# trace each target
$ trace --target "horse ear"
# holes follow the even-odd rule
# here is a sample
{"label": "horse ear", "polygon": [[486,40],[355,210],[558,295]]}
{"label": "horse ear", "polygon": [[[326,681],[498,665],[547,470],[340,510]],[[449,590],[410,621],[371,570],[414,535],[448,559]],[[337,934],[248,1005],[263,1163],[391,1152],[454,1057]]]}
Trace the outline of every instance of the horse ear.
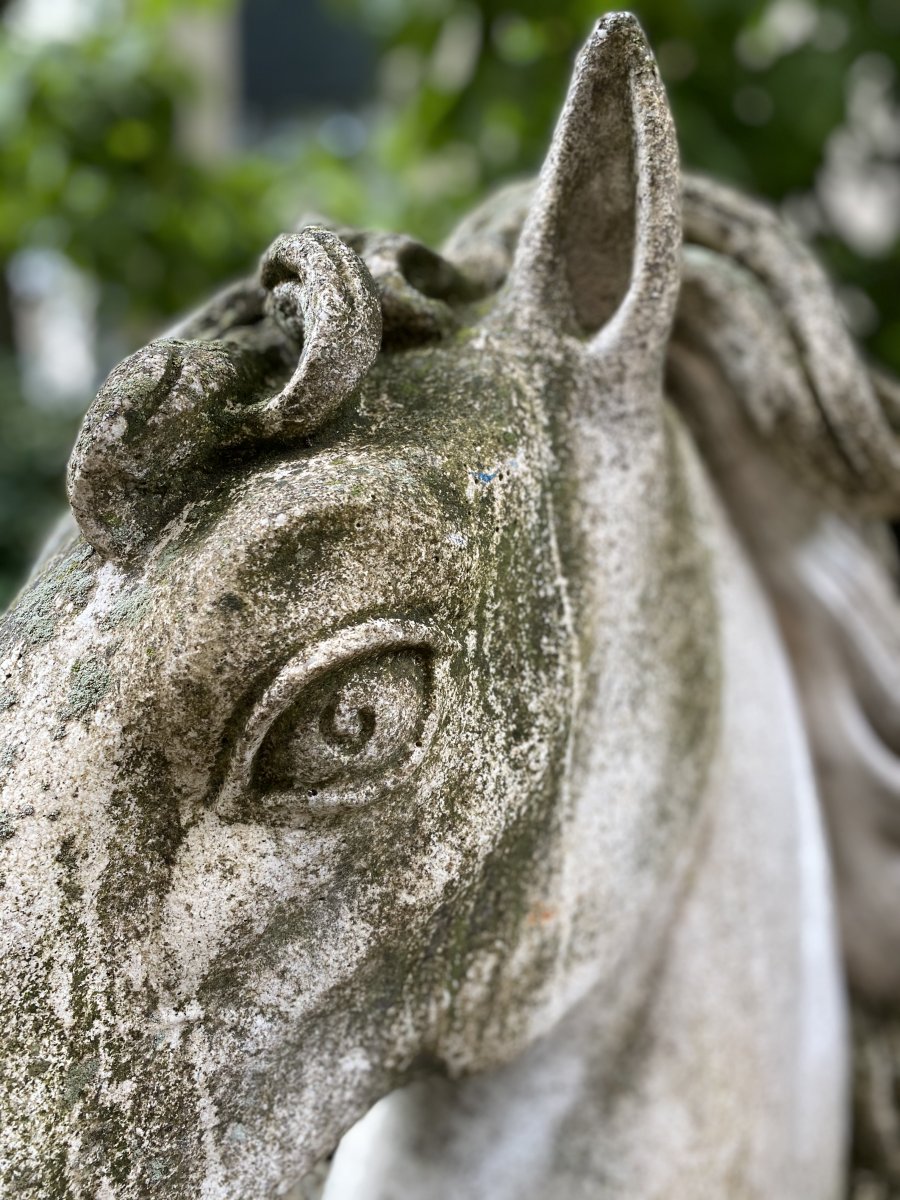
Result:
{"label": "horse ear", "polygon": [[535,198],[527,215],[508,282],[509,308],[531,322],[536,318],[562,331],[588,337],[591,348],[606,356],[613,354],[630,370],[660,372],[677,296],[681,265],[680,175],[676,137],[667,99],[649,46],[636,18],[626,12],[606,16],[599,22],[578,58],[567,99],[541,173]]}

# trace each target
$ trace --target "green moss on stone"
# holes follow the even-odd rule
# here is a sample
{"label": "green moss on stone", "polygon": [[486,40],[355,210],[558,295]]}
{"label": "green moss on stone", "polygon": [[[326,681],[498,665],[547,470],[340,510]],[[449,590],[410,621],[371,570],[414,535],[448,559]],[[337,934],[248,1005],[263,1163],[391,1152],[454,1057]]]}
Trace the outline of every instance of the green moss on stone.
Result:
{"label": "green moss on stone", "polygon": [[107,664],[97,659],[85,659],[77,661],[71,670],[69,694],[66,704],[60,711],[60,716],[63,721],[83,718],[98,705],[110,685],[111,675]]}
{"label": "green moss on stone", "polygon": [[99,1071],[99,1063],[97,1059],[91,1058],[74,1064],[68,1072],[64,1092],[64,1104],[71,1109],[94,1079]]}
{"label": "green moss on stone", "polygon": [[110,627],[124,626],[131,627],[136,626],[144,615],[149,611],[151,603],[151,595],[148,590],[138,587],[134,587],[122,593],[109,610],[104,620],[104,624]]}
{"label": "green moss on stone", "polygon": [[63,615],[84,608],[95,582],[96,574],[90,561],[94,554],[91,547],[80,541],[62,556],[53,559],[22,594],[6,618],[0,638],[0,646],[22,641],[30,647],[50,641]]}

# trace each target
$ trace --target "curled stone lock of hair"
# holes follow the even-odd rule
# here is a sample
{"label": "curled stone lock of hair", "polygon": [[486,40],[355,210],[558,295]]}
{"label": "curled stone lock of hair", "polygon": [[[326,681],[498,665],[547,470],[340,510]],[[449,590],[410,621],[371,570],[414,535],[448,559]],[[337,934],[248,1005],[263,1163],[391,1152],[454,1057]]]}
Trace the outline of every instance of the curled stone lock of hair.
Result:
{"label": "curled stone lock of hair", "polygon": [[220,473],[223,453],[258,444],[289,442],[309,435],[329,421],[356,390],[377,356],[382,334],[381,308],[372,276],[360,257],[335,234],[320,227],[279,236],[262,259],[259,275],[263,305],[244,304],[241,322],[218,332],[215,340],[158,339],[122,362],[110,375],[86,415],[69,464],[67,495],[85,539],[103,556],[126,561],[141,552],[165,523]]}

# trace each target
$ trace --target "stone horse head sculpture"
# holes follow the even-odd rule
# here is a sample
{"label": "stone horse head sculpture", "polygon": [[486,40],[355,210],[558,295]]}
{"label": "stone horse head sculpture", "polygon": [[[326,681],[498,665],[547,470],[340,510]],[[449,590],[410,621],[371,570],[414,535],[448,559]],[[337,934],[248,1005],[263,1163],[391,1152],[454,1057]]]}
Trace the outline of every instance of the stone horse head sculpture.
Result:
{"label": "stone horse head sculpture", "polygon": [[[847,1091],[843,988],[823,824],[791,658],[806,659],[783,629],[804,606],[831,621],[806,535],[829,515],[884,573],[848,511],[896,486],[867,471],[876,453],[893,454],[886,404],[837,326],[819,275],[810,338],[846,364],[846,378],[827,375],[827,397],[852,384],[853,421],[825,411],[793,326],[792,294],[763,270],[787,235],[760,209],[705,184],[682,184],[671,117],[652,57],[634,18],[613,14],[599,23],[581,56],[541,178],[470,216],[440,255],[405,237],[309,226],[275,240],[254,279],[237,285],[113,371],[87,415],[70,463],[69,496],[77,528],[58,539],[5,619],[2,656],[2,1174],[5,1196],[83,1200],[257,1200],[287,1194],[382,1097],[413,1084],[355,1131],[357,1151],[338,1154],[329,1195],[545,1197],[835,1197],[843,1181]],[[787,434],[805,475],[777,459],[772,433]],[[770,518],[783,492],[785,531]],[[845,426],[858,460],[845,462]]]}

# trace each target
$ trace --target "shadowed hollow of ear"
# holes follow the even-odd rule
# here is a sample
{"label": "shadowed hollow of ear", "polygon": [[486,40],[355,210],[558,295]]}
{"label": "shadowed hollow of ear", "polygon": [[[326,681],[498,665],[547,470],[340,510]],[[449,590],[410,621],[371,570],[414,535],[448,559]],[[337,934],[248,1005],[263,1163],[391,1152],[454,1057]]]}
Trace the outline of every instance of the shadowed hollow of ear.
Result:
{"label": "shadowed hollow of ear", "polygon": [[660,369],[679,287],[681,238],[680,177],[676,138],[666,96],[647,41],[635,17],[627,13],[607,15],[598,23],[577,61],[568,96],[541,174],[536,196],[525,222],[508,282],[505,308],[529,321],[538,318],[563,332],[591,337],[593,348],[604,355],[617,353],[640,371]]}

